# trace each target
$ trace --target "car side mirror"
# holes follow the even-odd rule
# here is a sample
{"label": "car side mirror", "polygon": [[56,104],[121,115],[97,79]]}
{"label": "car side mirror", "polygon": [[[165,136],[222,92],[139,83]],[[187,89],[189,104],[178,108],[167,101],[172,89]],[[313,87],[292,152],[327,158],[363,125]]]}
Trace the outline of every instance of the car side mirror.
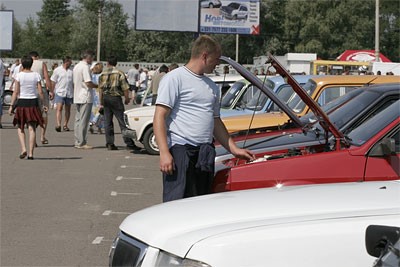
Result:
{"label": "car side mirror", "polygon": [[396,154],[395,145],[395,140],[392,138],[385,138],[381,140],[381,141],[374,145],[369,154],[370,157],[387,157]]}
{"label": "car side mirror", "polygon": [[369,225],[366,230],[365,243],[368,254],[374,257],[379,258],[386,249],[389,244],[393,245],[399,240],[400,236],[400,228],[391,226],[373,225]]}

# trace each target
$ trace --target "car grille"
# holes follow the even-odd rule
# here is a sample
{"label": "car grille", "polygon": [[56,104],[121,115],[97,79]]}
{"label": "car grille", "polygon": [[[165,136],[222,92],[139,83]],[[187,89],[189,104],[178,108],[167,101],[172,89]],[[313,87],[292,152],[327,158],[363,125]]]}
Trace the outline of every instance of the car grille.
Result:
{"label": "car grille", "polygon": [[141,266],[144,257],[147,251],[148,246],[145,244],[129,236],[122,232],[120,232],[113,245],[111,249],[110,256],[110,261],[109,266],[130,266],[137,267]]}

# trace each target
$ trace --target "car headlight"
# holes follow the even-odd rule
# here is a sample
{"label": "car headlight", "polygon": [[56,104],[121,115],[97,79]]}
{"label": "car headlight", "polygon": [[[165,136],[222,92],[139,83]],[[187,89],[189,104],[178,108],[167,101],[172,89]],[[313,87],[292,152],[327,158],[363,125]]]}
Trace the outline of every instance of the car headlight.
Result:
{"label": "car headlight", "polygon": [[193,260],[188,259],[184,259],[172,254],[166,252],[160,251],[160,252],[157,259],[156,267],[173,267],[177,266],[182,267],[211,267],[211,266],[205,263]]}

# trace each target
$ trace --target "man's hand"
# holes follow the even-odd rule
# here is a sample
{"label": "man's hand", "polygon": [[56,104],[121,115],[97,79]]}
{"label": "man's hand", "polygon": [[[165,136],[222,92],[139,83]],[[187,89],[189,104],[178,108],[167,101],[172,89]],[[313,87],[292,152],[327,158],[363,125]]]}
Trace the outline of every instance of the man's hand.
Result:
{"label": "man's hand", "polygon": [[130,98],[129,97],[125,97],[125,105],[128,105],[130,102]]}
{"label": "man's hand", "polygon": [[235,157],[250,160],[255,160],[256,158],[255,156],[250,150],[246,149],[240,149],[242,148],[235,147],[231,152]]}
{"label": "man's hand", "polygon": [[14,114],[12,105],[10,105],[8,112],[10,116]]}
{"label": "man's hand", "polygon": [[52,100],[54,99],[54,93],[50,91],[49,92],[49,99]]}
{"label": "man's hand", "polygon": [[172,155],[168,152],[166,153],[164,153],[160,154],[160,171],[168,175],[172,175],[175,169],[175,166],[174,161]]}

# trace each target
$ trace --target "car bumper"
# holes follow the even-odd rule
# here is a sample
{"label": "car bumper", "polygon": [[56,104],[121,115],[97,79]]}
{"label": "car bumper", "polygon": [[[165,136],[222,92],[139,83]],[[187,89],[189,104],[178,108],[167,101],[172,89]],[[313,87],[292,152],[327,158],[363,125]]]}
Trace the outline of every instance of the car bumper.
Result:
{"label": "car bumper", "polygon": [[137,141],[137,136],[136,131],[131,129],[129,123],[128,118],[126,114],[124,114],[124,121],[127,128],[126,130],[122,131],[122,136],[128,138],[133,139],[131,140]]}

